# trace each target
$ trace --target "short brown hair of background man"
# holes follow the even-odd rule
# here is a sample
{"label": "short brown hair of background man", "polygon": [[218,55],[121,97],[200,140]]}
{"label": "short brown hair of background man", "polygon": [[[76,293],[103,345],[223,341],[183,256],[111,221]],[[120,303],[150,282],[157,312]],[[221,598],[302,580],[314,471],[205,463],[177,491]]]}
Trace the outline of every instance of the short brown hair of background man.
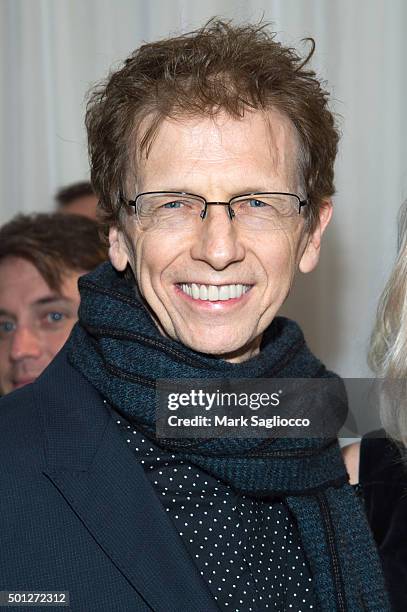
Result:
{"label": "short brown hair of background man", "polygon": [[[142,45],[90,97],[87,114],[92,183],[98,195],[110,244],[110,261],[80,280],[81,304],[79,318],[67,344],[41,379],[0,403],[0,490],[7,488],[1,517],[7,537],[0,549],[0,589],[60,587],[69,592],[74,610],[200,611],[307,610],[348,612],[389,610],[379,559],[360,503],[350,487],[336,436],[287,437],[275,430],[252,438],[242,427],[232,436],[205,432],[194,437],[186,422],[175,435],[160,435],[156,420],[156,390],[160,381],[171,379],[195,392],[195,379],[220,383],[254,379],[275,388],[277,378],[336,379],[310,351],[297,324],[278,315],[298,271],[311,272],[318,262],[322,237],[332,215],[333,167],[338,138],[326,93],[304,59],[277,41],[264,25],[234,25],[214,20],[196,32]],[[26,421],[32,426],[28,458],[24,451]],[[228,406],[227,416],[242,414],[240,405]],[[323,422],[329,421],[331,405],[324,405]],[[41,428],[33,418],[41,413]],[[10,486],[10,473],[19,486]]]}
{"label": "short brown hair of background man", "polygon": [[0,391],[4,394],[33,381],[39,376],[65,342],[77,318],[79,299],[77,284],[79,276],[93,269],[107,259],[107,252],[100,240],[96,223],[86,218],[72,215],[48,214],[18,215],[0,228]]}
{"label": "short brown hair of background man", "polygon": [[98,201],[91,184],[89,181],[82,181],[66,185],[60,188],[55,195],[55,199],[59,213],[65,213],[82,215],[96,220],[97,203]]}

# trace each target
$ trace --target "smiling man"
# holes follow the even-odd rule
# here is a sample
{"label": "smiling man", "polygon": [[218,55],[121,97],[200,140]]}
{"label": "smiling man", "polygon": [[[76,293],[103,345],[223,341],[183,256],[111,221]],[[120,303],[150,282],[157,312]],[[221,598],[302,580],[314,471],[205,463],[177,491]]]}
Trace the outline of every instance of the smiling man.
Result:
{"label": "smiling man", "polygon": [[[136,215],[131,215],[123,231],[113,227],[110,231],[112,264],[119,270],[124,270],[129,263],[137,275],[139,288],[163,333],[189,347],[204,353],[220,355],[229,361],[243,361],[258,352],[263,331],[269,326],[288,294],[297,267],[304,272],[312,270],[318,261],[320,238],[331,216],[332,206],[328,196],[318,204],[318,222],[311,232],[304,231],[305,218],[300,204],[309,205],[303,180],[298,171],[300,143],[292,123],[278,110],[247,111],[241,119],[219,112],[216,116],[179,119],[165,118],[162,123],[147,157],[142,156],[138,163]],[[205,201],[230,202],[229,212],[225,206],[206,206]],[[242,197],[238,194],[260,194]],[[173,193],[164,194],[170,188]]]}
{"label": "smiling man", "polygon": [[54,214],[19,215],[0,229],[0,392],[5,394],[34,381],[49,364],[66,341],[76,320],[80,299],[77,284],[79,276],[93,269],[107,258],[107,253],[100,241],[96,224],[92,221]]}
{"label": "smiling man", "polygon": [[298,325],[277,315],[298,272],[311,272],[318,262],[322,236],[332,216],[333,173],[338,137],[324,90],[304,59],[275,40],[265,27],[212,22],[197,32],[142,46],[90,96],[86,115],[92,176],[110,245],[110,261],[79,280],[81,299],[79,319],[67,344],[38,382],[18,391],[0,405],[0,480],[7,497],[2,499],[0,539],[0,591],[54,589],[69,592],[71,610],[130,610],[163,612],[285,610],[389,611],[378,557],[360,503],[350,486],[336,438],[255,437],[168,437],[160,435],[156,417],[156,387],[163,381],[215,380],[221,389],[224,380],[290,378],[335,378],[308,349]]}

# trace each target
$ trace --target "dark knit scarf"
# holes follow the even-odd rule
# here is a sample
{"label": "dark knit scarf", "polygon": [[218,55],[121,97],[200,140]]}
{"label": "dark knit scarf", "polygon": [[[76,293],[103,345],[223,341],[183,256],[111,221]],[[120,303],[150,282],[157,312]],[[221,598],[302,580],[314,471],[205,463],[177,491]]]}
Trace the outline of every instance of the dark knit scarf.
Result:
{"label": "dark knit scarf", "polygon": [[112,406],[159,446],[177,453],[179,458],[196,464],[242,493],[264,498],[283,497],[296,518],[306,554],[310,562],[320,609],[326,612],[367,610],[381,612],[389,610],[377,554],[359,501],[349,486],[337,441],[322,439],[230,439],[226,438],[190,441],[164,440],[155,436],[155,387],[157,379],[254,378],[307,378],[332,376],[307,348],[302,333],[296,324],[284,318],[276,318],[264,335],[260,354],[242,363],[234,364],[196,352],[160,334],[147,308],[134,287],[107,263],[79,280],[81,299],[79,321],[70,338],[69,360],[109,402]]}

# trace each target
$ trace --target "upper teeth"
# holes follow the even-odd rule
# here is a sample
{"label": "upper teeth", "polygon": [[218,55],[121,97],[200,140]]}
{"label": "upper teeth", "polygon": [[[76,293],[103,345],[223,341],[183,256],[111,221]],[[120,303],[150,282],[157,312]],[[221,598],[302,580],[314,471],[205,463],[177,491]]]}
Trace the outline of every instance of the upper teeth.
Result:
{"label": "upper teeth", "polygon": [[240,297],[250,289],[250,285],[237,284],[216,286],[217,285],[206,285],[193,283],[191,284],[181,284],[180,287],[184,292],[194,299],[214,301],[221,300],[227,300]]}

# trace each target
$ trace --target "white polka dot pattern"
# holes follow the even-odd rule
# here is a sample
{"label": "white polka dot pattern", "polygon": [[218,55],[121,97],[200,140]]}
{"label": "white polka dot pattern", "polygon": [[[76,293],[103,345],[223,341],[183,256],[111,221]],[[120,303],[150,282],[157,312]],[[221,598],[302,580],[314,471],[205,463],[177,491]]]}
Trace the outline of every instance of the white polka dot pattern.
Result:
{"label": "white polka dot pattern", "polygon": [[228,486],[196,466],[180,460],[175,455],[166,453],[133,428],[121,417],[115,415],[117,423],[129,445],[142,465],[163,506],[168,513],[201,575],[207,584],[221,610],[237,612],[258,612],[264,610],[299,612],[317,609],[312,586],[312,578],[301,547],[299,535],[288,509],[282,501],[264,501],[240,495]]}

